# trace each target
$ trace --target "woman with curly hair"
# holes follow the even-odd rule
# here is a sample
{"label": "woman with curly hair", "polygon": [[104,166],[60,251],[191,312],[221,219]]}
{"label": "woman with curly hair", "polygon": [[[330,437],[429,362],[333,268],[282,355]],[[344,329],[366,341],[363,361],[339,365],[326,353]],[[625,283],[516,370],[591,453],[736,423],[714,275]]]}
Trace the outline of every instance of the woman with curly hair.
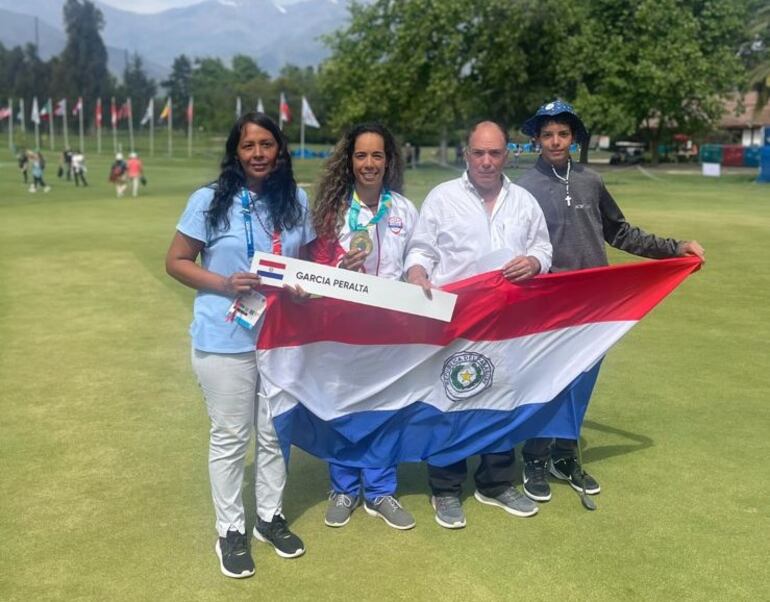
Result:
{"label": "woman with curly hair", "polygon": [[[414,205],[401,194],[403,186],[403,162],[393,136],[382,124],[357,124],[340,140],[327,162],[320,182],[313,214],[313,221],[318,237],[310,247],[310,258],[321,263],[392,279],[402,279],[404,254],[418,216]],[[345,526],[362,497],[364,509],[368,514],[382,518],[389,526],[399,529],[410,529],[416,524],[412,515],[401,506],[395,496],[397,487],[396,466],[358,469],[333,462],[329,464],[331,489],[324,523],[332,527]]]}
{"label": "woman with curly hair", "polygon": [[223,575],[238,578],[254,575],[254,564],[249,550],[241,490],[244,478],[246,454],[252,431],[256,429],[255,487],[257,515],[254,537],[272,545],[281,557],[296,557],[305,552],[302,541],[289,530],[281,509],[286,468],[267,405],[258,401],[259,375],[254,343],[262,324],[260,320],[252,330],[225,319],[233,300],[260,288],[260,278],[249,270],[253,254],[258,251],[297,257],[301,248],[314,238],[306,194],[296,185],[286,139],[272,119],[259,113],[247,113],[237,120],[228,135],[218,181],[194,191],[181,218],[166,257],[167,273],[197,291],[191,328],[193,367],[204,396],[211,423],[209,446],[209,470],[218,537],[215,548]]}

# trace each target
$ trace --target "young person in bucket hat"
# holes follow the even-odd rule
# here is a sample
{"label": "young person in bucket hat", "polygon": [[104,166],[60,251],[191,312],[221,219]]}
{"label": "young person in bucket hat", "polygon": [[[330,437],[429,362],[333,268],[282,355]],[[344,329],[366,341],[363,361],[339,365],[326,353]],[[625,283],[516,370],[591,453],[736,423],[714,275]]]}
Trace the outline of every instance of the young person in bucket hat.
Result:
{"label": "young person in bucket hat", "polygon": [[[541,145],[541,154],[535,165],[520,177],[516,183],[534,195],[544,214],[553,248],[552,272],[583,269],[608,265],[605,243],[632,254],[650,258],[664,258],[688,255],[704,258],[704,249],[697,242],[658,237],[628,223],[623,213],[597,173],[572,159],[569,150],[572,143],[587,144],[590,138],[586,127],[572,106],[560,99],[542,105],[534,115],[523,124],[522,131]],[[575,490],[591,494],[600,493],[600,484],[584,470],[578,459],[576,440],[539,438],[527,441],[523,447],[524,467],[523,472],[524,490],[527,496],[536,501],[549,501],[552,493],[547,478],[548,473],[558,479],[567,481]]]}

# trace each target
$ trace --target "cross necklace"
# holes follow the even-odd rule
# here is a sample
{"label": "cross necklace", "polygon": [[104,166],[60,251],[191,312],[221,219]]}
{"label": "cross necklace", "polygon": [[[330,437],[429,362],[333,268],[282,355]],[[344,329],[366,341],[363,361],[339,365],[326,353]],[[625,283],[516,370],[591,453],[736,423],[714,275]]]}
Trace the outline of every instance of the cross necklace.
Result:
{"label": "cross necklace", "polygon": [[571,159],[568,159],[566,173],[566,177],[563,177],[558,173],[553,165],[551,165],[552,171],[556,178],[566,186],[566,194],[565,199],[567,206],[571,206],[571,202],[572,198],[570,195],[570,184],[569,180],[571,167]]}

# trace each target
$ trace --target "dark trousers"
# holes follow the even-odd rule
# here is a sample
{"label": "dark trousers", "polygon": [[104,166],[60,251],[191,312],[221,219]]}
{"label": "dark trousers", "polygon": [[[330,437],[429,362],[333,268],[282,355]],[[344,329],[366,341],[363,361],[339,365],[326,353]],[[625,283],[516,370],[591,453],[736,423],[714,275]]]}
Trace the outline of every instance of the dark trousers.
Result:
{"label": "dark trousers", "polygon": [[[522,449],[522,454],[525,461],[538,460],[546,460],[550,457],[557,458],[572,457],[576,457],[577,453],[577,441],[570,439],[535,438],[526,441]],[[553,441],[553,446],[550,445]]]}
{"label": "dark trousers", "polygon": [[[480,455],[480,463],[474,474],[476,487],[484,496],[495,497],[513,485],[514,475],[514,449],[508,452],[487,454]],[[429,485],[434,495],[452,495],[459,496],[467,473],[467,464],[466,459],[448,466],[440,467],[428,464]]]}
{"label": "dark trousers", "polygon": [[79,187],[79,180],[81,180],[83,184],[83,186],[88,186],[84,173],[81,171],[74,171],[74,177],[75,185]]}

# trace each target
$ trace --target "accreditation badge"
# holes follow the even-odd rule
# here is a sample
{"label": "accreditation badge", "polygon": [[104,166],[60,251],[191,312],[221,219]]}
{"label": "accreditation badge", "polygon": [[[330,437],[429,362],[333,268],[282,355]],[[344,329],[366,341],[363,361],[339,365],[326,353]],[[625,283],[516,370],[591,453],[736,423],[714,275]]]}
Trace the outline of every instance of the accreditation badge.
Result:
{"label": "accreditation badge", "polygon": [[350,248],[359,251],[364,251],[368,255],[373,251],[373,242],[367,230],[357,230],[352,235],[350,243]]}

